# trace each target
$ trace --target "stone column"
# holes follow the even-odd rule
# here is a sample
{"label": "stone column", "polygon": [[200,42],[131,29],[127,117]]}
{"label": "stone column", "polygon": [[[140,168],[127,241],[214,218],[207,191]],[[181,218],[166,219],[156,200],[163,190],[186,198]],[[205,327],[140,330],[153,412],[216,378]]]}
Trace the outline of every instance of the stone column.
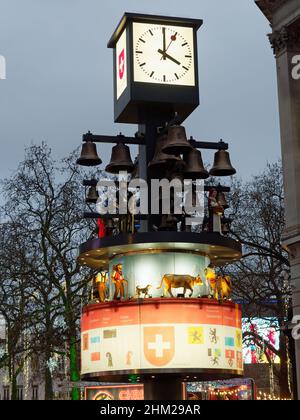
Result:
{"label": "stone column", "polygon": [[[300,61],[300,0],[257,0],[256,3],[271,23],[272,32],[269,37],[276,59],[277,71],[281,137],[282,156],[285,192],[285,216],[286,226],[283,238],[283,244],[290,253],[291,277],[293,288],[293,315],[300,315],[300,69],[296,66]],[[296,343],[296,361],[298,392],[298,399],[300,399],[300,339]]]}

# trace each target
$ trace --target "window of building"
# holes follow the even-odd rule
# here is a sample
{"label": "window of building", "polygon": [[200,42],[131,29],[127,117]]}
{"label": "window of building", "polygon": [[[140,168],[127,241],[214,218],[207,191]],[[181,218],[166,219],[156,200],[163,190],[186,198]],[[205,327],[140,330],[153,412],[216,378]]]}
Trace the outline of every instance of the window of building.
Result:
{"label": "window of building", "polygon": [[38,400],[38,386],[32,386],[32,400]]}
{"label": "window of building", "polygon": [[10,398],[10,390],[9,386],[5,386],[4,388],[3,386],[3,400],[9,400]]}
{"label": "window of building", "polygon": [[17,400],[23,400],[23,386],[19,386],[17,389]]}
{"label": "window of building", "polygon": [[58,358],[58,368],[59,372],[64,372],[65,366],[65,357],[62,355],[61,354]]}

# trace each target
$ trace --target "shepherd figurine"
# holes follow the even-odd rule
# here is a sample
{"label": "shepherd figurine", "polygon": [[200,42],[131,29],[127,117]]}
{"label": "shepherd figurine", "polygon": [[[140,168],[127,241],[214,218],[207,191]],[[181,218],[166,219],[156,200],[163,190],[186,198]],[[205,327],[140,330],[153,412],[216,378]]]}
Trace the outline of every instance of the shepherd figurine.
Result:
{"label": "shepherd figurine", "polygon": [[[115,291],[113,299],[115,300],[119,299],[118,298],[120,294],[120,299],[125,298],[127,299],[128,293],[128,281],[124,278],[123,273],[123,267],[121,263],[118,264],[114,266],[113,267],[113,271],[111,277],[111,279],[115,286]],[[125,294],[125,289],[124,284],[126,284],[126,297]]]}
{"label": "shepherd figurine", "polygon": [[219,203],[217,200],[217,190],[213,188],[212,188],[209,193],[208,203],[209,217],[209,231],[214,232],[216,232],[222,234],[221,222],[221,218],[224,214],[224,209]]}

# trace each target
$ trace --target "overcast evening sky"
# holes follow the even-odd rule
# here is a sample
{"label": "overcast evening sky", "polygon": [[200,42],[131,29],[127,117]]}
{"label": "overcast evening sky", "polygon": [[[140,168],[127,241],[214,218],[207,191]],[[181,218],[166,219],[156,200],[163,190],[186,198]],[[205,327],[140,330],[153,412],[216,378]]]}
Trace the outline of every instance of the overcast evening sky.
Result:
{"label": "overcast evening sky", "polygon": [[[0,178],[8,176],[24,156],[24,145],[45,140],[51,146],[56,157],[65,156],[81,143],[81,135],[89,130],[96,134],[117,134],[121,131],[125,134],[131,135],[137,131],[137,126],[115,124],[113,120],[112,65],[112,51],[106,48],[107,42],[124,12],[134,12],[200,18],[205,22],[198,35],[201,105],[185,123],[188,134],[198,139],[215,141],[221,138],[229,142],[232,162],[241,177],[246,178],[263,170],[267,162],[276,161],[280,156],[280,148],[275,61],[266,35],[270,30],[269,24],[252,0],[186,0],[182,1],[110,0],[0,0],[0,55],[5,56],[7,64],[7,80],[0,80],[0,133],[1,147],[0,160]],[[97,148],[105,165],[109,159],[111,146]],[[212,162],[212,153],[203,152],[204,161]]]}

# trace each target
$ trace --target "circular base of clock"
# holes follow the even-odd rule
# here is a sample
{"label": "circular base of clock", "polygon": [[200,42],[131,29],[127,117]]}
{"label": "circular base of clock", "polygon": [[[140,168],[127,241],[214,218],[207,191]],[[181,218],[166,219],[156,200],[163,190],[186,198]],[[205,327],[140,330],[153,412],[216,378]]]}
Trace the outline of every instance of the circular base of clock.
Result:
{"label": "circular base of clock", "polygon": [[243,376],[242,349],[241,307],[233,302],[220,303],[219,300],[202,298],[194,299],[159,298],[153,299],[135,300],[94,304],[85,306],[81,318],[81,366],[82,380],[97,380],[115,382],[128,382],[134,376],[142,381],[152,379],[161,375],[173,375],[183,380],[214,380]]}
{"label": "circular base of clock", "polygon": [[94,269],[104,269],[108,267],[110,259],[116,256],[142,253],[181,252],[185,252],[192,253],[208,257],[214,266],[221,266],[228,262],[232,262],[241,258],[242,254],[242,248],[240,242],[228,237],[215,233],[164,232],[146,232],[148,233],[125,234],[121,235],[95,239],[85,242],[80,246],[78,260],[81,265],[85,265]]}

